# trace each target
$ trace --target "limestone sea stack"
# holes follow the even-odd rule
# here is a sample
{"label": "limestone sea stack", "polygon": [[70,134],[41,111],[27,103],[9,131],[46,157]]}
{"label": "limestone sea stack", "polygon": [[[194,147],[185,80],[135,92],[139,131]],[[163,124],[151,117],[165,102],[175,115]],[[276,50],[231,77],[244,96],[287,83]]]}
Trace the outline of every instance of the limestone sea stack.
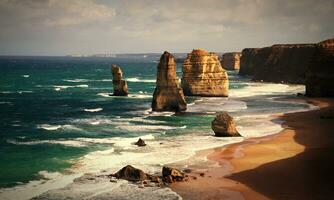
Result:
{"label": "limestone sea stack", "polygon": [[241,53],[239,52],[232,52],[228,53],[224,53],[222,56],[222,60],[221,63],[223,68],[226,70],[239,70],[240,68],[240,61]]}
{"label": "limestone sea stack", "polygon": [[113,96],[127,96],[128,94],[128,88],[126,80],[123,79],[123,75],[120,67],[117,66],[113,64],[111,68],[112,72],[113,80],[113,87],[114,89]]}
{"label": "limestone sea stack", "polygon": [[216,116],[216,117],[212,122],[211,127],[212,125],[212,129],[217,137],[236,137],[241,136],[238,131],[237,131],[235,122],[234,120],[228,113],[224,112]]}
{"label": "limestone sea stack", "polygon": [[311,63],[306,73],[306,95],[313,97],[334,97],[334,38],[332,38],[319,43],[318,43]]}
{"label": "limestone sea stack", "polygon": [[305,84],[305,74],[306,70],[310,63],[315,50],[315,44],[279,44],[268,47],[253,49],[244,49],[242,52],[239,75],[249,75],[253,76],[253,81],[261,81],[281,83],[282,82],[286,83]]}
{"label": "limestone sea stack", "polygon": [[176,75],[176,64],[173,55],[166,51],[162,55],[159,62],[157,72],[157,76],[156,87],[153,95],[152,106],[152,111],[171,111],[178,112],[187,110],[187,105],[185,99],[182,88],[180,86],[179,81]]}
{"label": "limestone sea stack", "polygon": [[183,67],[182,87],[185,95],[190,96],[226,97],[228,96],[228,90],[229,84],[227,72],[222,67],[217,55],[214,53],[210,53],[204,50],[200,49],[196,49],[189,53],[183,64]]}

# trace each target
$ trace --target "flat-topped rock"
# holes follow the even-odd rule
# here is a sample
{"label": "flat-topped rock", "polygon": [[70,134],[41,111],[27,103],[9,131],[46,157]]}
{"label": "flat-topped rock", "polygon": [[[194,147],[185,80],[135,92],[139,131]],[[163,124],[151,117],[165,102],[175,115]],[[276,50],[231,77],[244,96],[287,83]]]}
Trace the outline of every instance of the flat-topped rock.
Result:
{"label": "flat-topped rock", "polygon": [[223,68],[226,70],[239,70],[240,68],[240,61],[241,53],[239,52],[232,52],[228,53],[224,53],[222,56],[222,60],[221,63]]}
{"label": "flat-topped rock", "polygon": [[311,61],[315,50],[315,44],[279,44],[268,47],[260,48],[248,48],[243,50],[240,62],[240,68],[239,75],[251,75],[254,81],[260,81],[282,83],[280,82],[288,83],[305,84],[305,72]]}
{"label": "flat-topped rock", "polygon": [[152,110],[155,111],[176,111],[174,112],[184,111],[187,109],[187,105],[184,96],[182,88],[180,86],[179,81],[176,75],[176,64],[173,55],[166,51],[161,55],[160,61],[158,65],[156,87],[154,91],[152,103]]}
{"label": "flat-topped rock", "polygon": [[126,80],[123,79],[122,69],[114,64],[112,64],[111,68],[113,79],[113,87],[114,89],[113,96],[127,96],[128,94],[128,88]]}
{"label": "flat-topped rock", "polygon": [[229,84],[227,72],[222,67],[217,55],[214,53],[210,53],[202,49],[195,49],[190,53],[188,54],[183,64],[183,68],[182,69],[183,73],[182,80],[181,84],[185,95],[192,96],[214,96],[227,97]]}

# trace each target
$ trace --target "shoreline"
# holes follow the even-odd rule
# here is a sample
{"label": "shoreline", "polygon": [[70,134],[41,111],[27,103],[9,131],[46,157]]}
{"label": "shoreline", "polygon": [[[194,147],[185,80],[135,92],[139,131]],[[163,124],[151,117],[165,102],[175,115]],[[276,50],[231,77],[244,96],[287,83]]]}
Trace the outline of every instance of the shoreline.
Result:
{"label": "shoreline", "polygon": [[[171,166],[175,166],[177,168],[183,168],[184,166],[184,161],[188,160],[190,164],[188,165],[195,165],[200,166],[206,163],[208,163],[206,159],[208,154],[209,154],[216,149],[226,148],[226,144],[223,145],[220,145],[215,147],[211,147],[205,146],[207,147],[201,150],[197,150],[196,153],[197,155],[201,154],[199,159],[194,160],[194,158],[197,156],[192,156],[189,158],[178,161],[171,162],[169,165]],[[66,187],[66,186],[68,183],[62,187],[58,186],[57,188],[54,189],[61,191],[62,188]],[[268,138],[274,136],[271,134],[269,135],[260,137],[263,138]],[[299,100],[294,98],[292,99],[286,99],[284,100],[290,101],[294,101]],[[234,141],[232,144],[227,144],[228,145],[239,144],[239,142],[235,143]],[[213,165],[212,165],[214,168],[216,162],[212,162]],[[96,172],[96,175],[102,174],[100,172]],[[275,116],[279,114],[272,115],[276,118],[273,119],[277,119]],[[47,192],[51,190],[47,190],[46,193]],[[293,111],[296,112],[300,112],[298,111]],[[227,192],[229,191],[225,191],[225,193]],[[40,193],[43,194],[44,192]],[[182,163],[181,165],[179,164]],[[111,170],[110,173],[112,172]]]}
{"label": "shoreline", "polygon": [[[278,133],[272,135],[256,138],[249,138],[241,142],[214,149],[208,156],[208,160],[218,163],[218,167],[207,167],[203,169],[196,169],[188,176],[195,176],[197,179],[190,179],[186,182],[175,183],[170,187],[184,199],[311,199],[328,198],[333,196],[330,192],[334,186],[333,181],[318,175],[321,173],[327,173],[329,177],[334,177],[333,173],[329,173],[330,166],[334,167],[334,159],[330,157],[329,153],[333,147],[334,141],[329,137],[333,121],[330,119],[322,119],[321,116],[325,116],[333,117],[334,99],[315,99],[303,98],[302,101],[308,103],[318,106],[320,109],[283,114],[277,118],[284,120],[283,125],[284,129]],[[309,160],[318,159],[313,155],[317,154],[318,149],[328,150],[319,152],[319,163],[315,164]],[[314,170],[322,167],[328,170],[324,172],[322,171],[313,173]],[[317,180],[323,183],[316,187],[314,185],[318,184]],[[322,133],[319,135],[311,134],[315,132]],[[318,192],[314,192],[314,187],[318,189]],[[323,160],[325,155],[328,160]]]}

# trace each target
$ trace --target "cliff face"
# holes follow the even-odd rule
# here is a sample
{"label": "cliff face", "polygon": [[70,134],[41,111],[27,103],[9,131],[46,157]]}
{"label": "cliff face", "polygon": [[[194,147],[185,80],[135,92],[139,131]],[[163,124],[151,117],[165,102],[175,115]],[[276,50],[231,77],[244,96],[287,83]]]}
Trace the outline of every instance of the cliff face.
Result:
{"label": "cliff face", "polygon": [[122,72],[120,68],[120,67],[117,66],[113,64],[111,68],[113,77],[113,85],[114,91],[113,96],[127,96],[128,94],[128,88],[127,83],[123,78]]}
{"label": "cliff face", "polygon": [[227,70],[239,70],[240,68],[240,61],[241,53],[239,52],[234,52],[230,53],[226,53],[222,55],[222,61],[221,63],[223,68]]}
{"label": "cliff face", "polygon": [[305,74],[306,70],[310,63],[315,50],[315,44],[285,44],[281,45],[275,45],[268,47],[257,49],[244,49],[242,52],[239,75],[253,75],[253,80],[258,81],[262,80],[269,82],[281,82],[303,84],[305,83]]}
{"label": "cliff face", "polygon": [[217,55],[213,53],[210,53],[204,50],[198,49],[188,54],[183,64],[183,68],[182,87],[185,95],[192,96],[220,96],[224,97],[228,96],[228,90],[229,84],[227,72],[223,69],[221,65]]}
{"label": "cliff face", "polygon": [[311,63],[307,71],[306,76],[306,95],[313,97],[334,97],[334,38],[332,39],[326,40],[317,44],[317,46]]}
{"label": "cliff face", "polygon": [[180,86],[179,81],[176,75],[176,64],[173,55],[167,52],[163,52],[165,53],[161,56],[158,68],[156,86],[153,96],[152,105],[152,111],[173,111],[177,112],[186,110],[187,106],[186,102],[184,97],[182,88]]}

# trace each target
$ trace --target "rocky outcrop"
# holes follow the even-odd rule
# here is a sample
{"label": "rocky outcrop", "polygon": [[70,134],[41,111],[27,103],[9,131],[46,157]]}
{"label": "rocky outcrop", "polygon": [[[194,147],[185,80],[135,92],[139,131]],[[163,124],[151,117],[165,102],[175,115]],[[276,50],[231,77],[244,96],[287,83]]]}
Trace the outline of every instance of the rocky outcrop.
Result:
{"label": "rocky outcrop", "polygon": [[229,53],[226,53],[222,55],[222,62],[221,60],[222,67],[226,70],[239,70],[240,68],[240,61],[241,53],[239,52],[233,52]]}
{"label": "rocky outcrop", "polygon": [[127,96],[128,94],[128,88],[126,80],[123,79],[123,75],[120,67],[117,66],[113,64],[111,68],[113,77],[113,87],[114,89],[113,96]]}
{"label": "rocky outcrop", "polygon": [[326,40],[317,44],[315,52],[311,63],[307,71],[306,76],[306,95],[312,97],[334,97],[334,38],[332,39]]}
{"label": "rocky outcrop", "polygon": [[223,69],[218,58],[218,56],[214,53],[210,53],[201,49],[197,49],[188,54],[183,64],[183,68],[182,87],[185,95],[192,96],[218,96],[227,97],[229,84],[227,72]]}
{"label": "rocky outcrop", "polygon": [[228,137],[241,136],[238,132],[236,128],[235,122],[233,118],[225,112],[224,113],[217,115],[215,119],[212,122],[212,129],[217,137]]}
{"label": "rocky outcrop", "polygon": [[187,106],[184,96],[182,88],[180,86],[179,81],[176,75],[176,66],[173,55],[167,52],[164,52],[160,59],[158,66],[156,86],[153,96],[152,105],[152,111],[173,111],[177,112],[186,110]]}
{"label": "rocky outcrop", "polygon": [[114,174],[112,175],[115,177],[119,179],[124,179],[130,181],[142,181],[148,179],[149,176],[144,172],[141,170],[134,167],[130,165],[127,165]]}
{"label": "rocky outcrop", "polygon": [[182,181],[185,177],[184,173],[183,173],[180,171],[174,168],[168,167],[163,167],[162,172],[163,180],[168,183],[172,183],[176,181]]}
{"label": "rocky outcrop", "polygon": [[306,70],[310,63],[315,50],[315,44],[280,44],[269,47],[254,49],[243,49],[240,64],[240,68],[239,75],[249,75],[253,76],[253,81],[258,81],[275,82],[279,83],[283,82],[288,83],[305,84],[305,74]]}

